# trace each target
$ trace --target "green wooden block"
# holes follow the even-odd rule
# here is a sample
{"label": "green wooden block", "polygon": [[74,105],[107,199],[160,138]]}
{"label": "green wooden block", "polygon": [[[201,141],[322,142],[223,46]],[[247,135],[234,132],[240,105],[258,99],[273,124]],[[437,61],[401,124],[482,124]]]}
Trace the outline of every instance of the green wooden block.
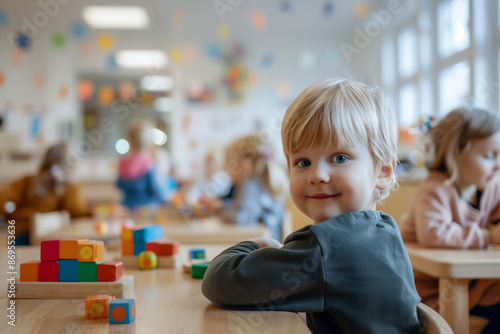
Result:
{"label": "green wooden block", "polygon": [[100,261],[98,262],[79,262],[78,265],[78,282],[97,282],[97,265],[105,261]]}
{"label": "green wooden block", "polygon": [[208,263],[205,263],[193,264],[191,268],[191,274],[193,278],[203,278],[206,271],[207,270],[210,263],[206,262]]}

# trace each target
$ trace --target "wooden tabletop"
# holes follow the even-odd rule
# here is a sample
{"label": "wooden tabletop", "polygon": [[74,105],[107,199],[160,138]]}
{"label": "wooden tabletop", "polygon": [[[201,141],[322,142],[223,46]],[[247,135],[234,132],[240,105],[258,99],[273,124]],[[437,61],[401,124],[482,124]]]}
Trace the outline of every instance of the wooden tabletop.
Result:
{"label": "wooden tabletop", "polygon": [[496,249],[471,249],[467,250],[455,249],[446,249],[426,248],[414,243],[405,243],[413,268],[434,277],[460,278],[469,279],[492,278],[500,278],[500,250]]}
{"label": "wooden tabletop", "polygon": [[[182,220],[172,220],[162,225],[164,232],[164,238],[185,243],[195,243],[232,244],[255,237],[265,237],[270,236],[269,230],[262,224],[255,224],[247,226],[242,226],[232,223],[226,223],[216,217],[211,218]],[[120,221],[110,222],[107,230],[100,232],[95,229],[96,222],[97,220],[87,218],[83,219],[77,219],[72,222],[70,226],[44,236],[44,240],[71,238],[81,238],[101,240],[115,240],[121,238]],[[152,224],[155,222],[142,220],[140,224]]]}
{"label": "wooden tabletop", "polygon": [[[173,269],[158,269],[147,271],[125,269],[125,274],[134,276],[135,283],[134,292],[137,308],[137,316],[135,322],[129,325],[109,325],[107,320],[84,320],[84,300],[62,299],[15,299],[16,311],[16,327],[12,327],[7,324],[8,318],[4,315],[0,327],[3,333],[140,333],[283,333],[310,333],[306,326],[297,314],[288,312],[233,311],[220,309],[207,300],[201,293],[201,280],[191,278],[189,274],[183,273],[181,268]],[[39,247],[31,246],[29,247],[17,247],[16,251],[17,263],[39,258]],[[208,258],[212,258],[229,245],[181,245],[181,256],[186,255],[190,247],[205,247]],[[7,285],[5,269],[0,274],[0,289],[1,293],[0,306],[5,312],[9,301],[6,296]],[[7,263],[5,248],[0,255],[0,262]],[[113,252],[106,252],[106,258],[111,259]]]}

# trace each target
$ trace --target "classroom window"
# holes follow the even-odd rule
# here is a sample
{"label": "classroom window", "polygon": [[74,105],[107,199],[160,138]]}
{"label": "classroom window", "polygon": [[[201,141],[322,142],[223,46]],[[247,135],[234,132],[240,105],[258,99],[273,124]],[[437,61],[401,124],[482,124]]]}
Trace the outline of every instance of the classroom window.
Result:
{"label": "classroom window", "polygon": [[418,66],[418,56],[417,43],[418,37],[416,29],[412,27],[404,29],[399,35],[398,40],[398,61],[399,67],[398,71],[400,76],[405,78],[413,75],[417,72]]}
{"label": "classroom window", "polygon": [[438,42],[439,53],[441,57],[447,57],[452,55],[469,47],[470,42],[469,21],[469,4],[468,0],[448,0],[443,2],[439,5],[438,18],[439,44]]}
{"label": "classroom window", "polygon": [[464,61],[451,66],[445,69],[440,73],[439,82],[439,116],[443,116],[454,108],[463,104],[470,93],[470,67],[468,63]]}
{"label": "classroom window", "polygon": [[404,86],[400,89],[399,96],[399,113],[400,117],[399,121],[400,125],[404,127],[408,127],[416,123],[419,117],[418,112],[417,103],[418,105],[417,91],[417,87],[413,84],[409,84]]}

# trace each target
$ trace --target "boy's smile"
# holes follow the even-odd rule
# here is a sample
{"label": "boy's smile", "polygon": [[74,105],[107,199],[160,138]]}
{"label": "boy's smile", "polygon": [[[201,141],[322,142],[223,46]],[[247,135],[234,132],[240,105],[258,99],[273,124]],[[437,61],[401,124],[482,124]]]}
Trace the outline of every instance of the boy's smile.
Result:
{"label": "boy's smile", "polygon": [[373,196],[378,180],[373,161],[367,145],[358,143],[350,147],[322,146],[314,145],[310,148],[293,153],[290,158],[290,190],[293,201],[300,210],[317,223],[348,212],[356,212],[364,210],[375,209],[375,204]]}

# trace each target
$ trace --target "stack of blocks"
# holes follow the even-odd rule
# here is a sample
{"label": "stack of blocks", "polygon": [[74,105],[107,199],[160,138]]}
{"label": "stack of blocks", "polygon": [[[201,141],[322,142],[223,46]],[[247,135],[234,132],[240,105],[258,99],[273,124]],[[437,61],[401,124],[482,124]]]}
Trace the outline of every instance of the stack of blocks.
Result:
{"label": "stack of blocks", "polygon": [[123,264],[120,262],[104,262],[104,243],[101,241],[82,239],[76,240],[50,240],[41,242],[41,261],[33,261],[20,264],[20,282],[114,282],[121,278],[123,270]]}
{"label": "stack of blocks", "polygon": [[107,295],[89,295],[85,302],[85,320],[105,319],[109,318],[109,324],[126,324],[131,323],[135,320],[136,314],[135,303],[135,299],[116,299]]}
{"label": "stack of blocks", "polygon": [[151,225],[147,226],[138,226],[126,228],[122,229],[122,255],[125,256],[138,255],[142,252],[146,250],[146,244],[150,242],[156,241],[161,239],[162,235],[162,229],[161,225]]}

